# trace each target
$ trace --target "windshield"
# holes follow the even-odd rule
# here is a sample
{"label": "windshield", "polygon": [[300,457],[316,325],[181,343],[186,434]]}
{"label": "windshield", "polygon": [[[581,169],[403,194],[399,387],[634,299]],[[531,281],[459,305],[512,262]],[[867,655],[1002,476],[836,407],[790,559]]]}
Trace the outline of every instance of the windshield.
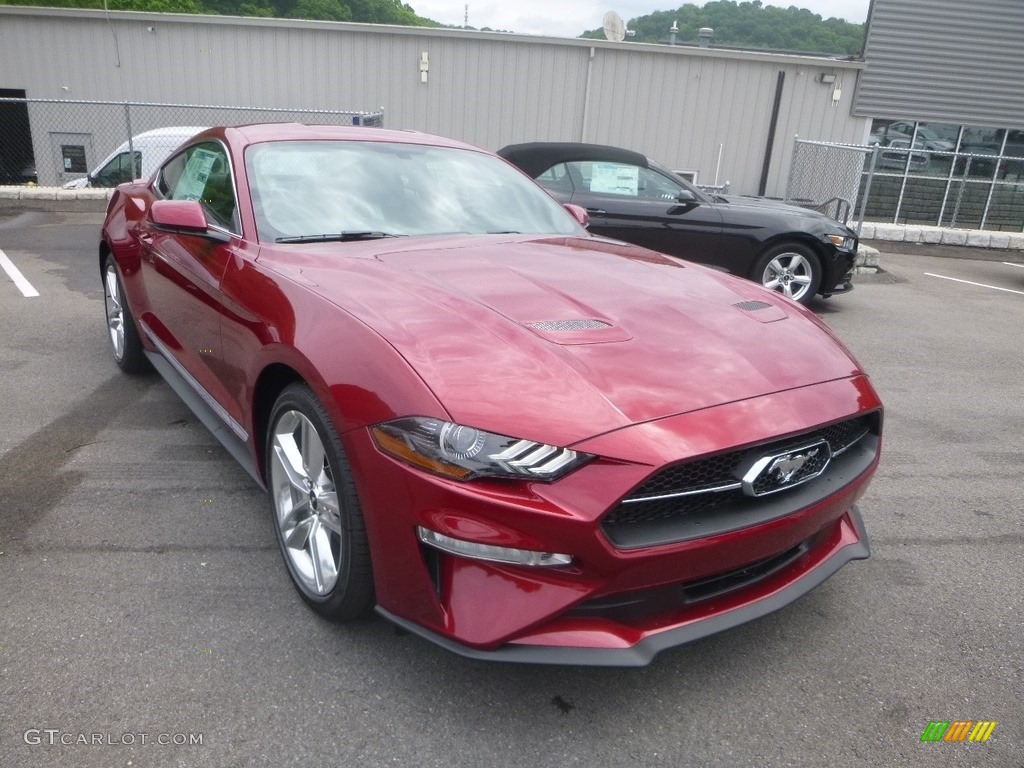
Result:
{"label": "windshield", "polygon": [[531,181],[496,157],[470,150],[397,143],[343,141],[283,141],[253,145],[246,152],[246,165],[260,240],[267,242],[346,233],[372,233],[376,235],[429,235],[453,233],[517,233],[570,235],[583,233],[576,221],[556,202]]}

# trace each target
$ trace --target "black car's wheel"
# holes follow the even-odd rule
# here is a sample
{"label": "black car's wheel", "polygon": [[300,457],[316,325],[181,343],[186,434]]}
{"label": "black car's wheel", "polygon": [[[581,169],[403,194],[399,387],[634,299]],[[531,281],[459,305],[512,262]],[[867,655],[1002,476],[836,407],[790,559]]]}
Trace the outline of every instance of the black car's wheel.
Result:
{"label": "black car's wheel", "polygon": [[127,303],[121,279],[114,259],[111,254],[106,260],[104,270],[104,299],[107,324],[114,360],[125,373],[140,373],[149,370],[149,363],[145,356],[136,325]]}
{"label": "black car's wheel", "polygon": [[303,599],[324,617],[338,621],[356,618],[367,613],[375,601],[368,543],[362,514],[351,473],[342,445],[325,409],[306,384],[292,384],[284,389],[272,410],[266,448],[268,483],[278,541],[291,578]]}
{"label": "black car's wheel", "polygon": [[808,247],[794,243],[789,243],[773,247],[764,253],[754,267],[751,277],[767,288],[781,293],[805,305],[811,301],[817,292],[821,282],[821,267],[817,257]]}

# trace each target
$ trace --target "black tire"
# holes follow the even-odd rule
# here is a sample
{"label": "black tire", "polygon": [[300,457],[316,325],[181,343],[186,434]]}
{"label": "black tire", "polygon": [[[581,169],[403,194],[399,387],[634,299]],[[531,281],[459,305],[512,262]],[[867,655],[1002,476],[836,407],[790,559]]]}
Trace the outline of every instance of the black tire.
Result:
{"label": "black tire", "polygon": [[103,280],[104,288],[104,302],[108,333],[114,359],[123,372],[130,374],[144,373],[150,370],[150,365],[144,351],[134,319],[127,301],[121,276],[115,260],[112,255],[108,255],[105,263]]}
{"label": "black tire", "polygon": [[[325,409],[307,385],[295,382],[284,389],[272,409],[266,443],[267,483],[274,525],[281,552],[293,584],[303,599],[319,614],[332,621],[345,621],[365,616],[375,604],[370,551],[360,504],[345,451]],[[319,442],[320,449],[311,448],[313,435]]]}
{"label": "black tire", "polygon": [[817,293],[821,284],[822,268],[818,257],[809,247],[795,243],[784,243],[768,249],[757,261],[751,273],[751,278],[765,287],[788,296],[804,305],[809,304]]}

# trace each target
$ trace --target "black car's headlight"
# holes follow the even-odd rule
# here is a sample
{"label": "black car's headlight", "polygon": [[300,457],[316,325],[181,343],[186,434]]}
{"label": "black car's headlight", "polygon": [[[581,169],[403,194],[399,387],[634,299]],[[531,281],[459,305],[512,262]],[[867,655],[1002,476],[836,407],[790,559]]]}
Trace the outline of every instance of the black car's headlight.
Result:
{"label": "black car's headlight", "polygon": [[855,237],[838,234],[829,234],[825,239],[832,243],[836,248],[842,251],[852,251],[855,249],[857,241]]}
{"label": "black car's headlight", "polygon": [[371,429],[374,440],[382,451],[413,466],[456,480],[467,480],[482,477],[552,481],[567,474],[593,459],[592,455],[536,442],[492,433],[467,426],[427,417],[407,417],[375,425]]}

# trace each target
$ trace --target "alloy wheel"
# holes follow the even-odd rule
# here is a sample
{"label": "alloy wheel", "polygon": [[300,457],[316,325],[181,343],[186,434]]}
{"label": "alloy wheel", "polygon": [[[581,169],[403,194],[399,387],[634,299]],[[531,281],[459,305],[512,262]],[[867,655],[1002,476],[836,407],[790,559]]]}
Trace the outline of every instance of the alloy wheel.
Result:
{"label": "alloy wheel", "polygon": [[791,299],[799,301],[806,295],[813,281],[813,266],[806,257],[801,254],[792,252],[785,252],[779,254],[770,260],[766,267],[762,276],[762,283],[766,288],[782,293]]}
{"label": "alloy wheel", "polygon": [[115,269],[112,265],[107,267],[105,275],[105,305],[108,329],[115,358],[118,362],[123,358],[125,349],[125,336],[124,313],[117,274]]}
{"label": "alloy wheel", "polygon": [[330,593],[337,583],[341,564],[340,556],[343,533],[337,490],[322,438],[308,418],[298,410],[287,410],[280,415],[272,432],[270,477],[276,521],[294,574],[301,587],[313,596],[324,596]]}

